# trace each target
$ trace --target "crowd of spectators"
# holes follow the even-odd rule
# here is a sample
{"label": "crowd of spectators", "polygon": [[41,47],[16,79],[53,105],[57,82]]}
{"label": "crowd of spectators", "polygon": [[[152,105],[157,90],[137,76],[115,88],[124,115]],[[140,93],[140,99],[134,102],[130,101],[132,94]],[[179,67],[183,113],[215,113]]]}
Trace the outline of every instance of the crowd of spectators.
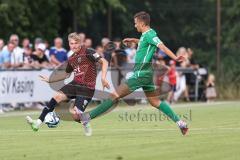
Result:
{"label": "crowd of spectators", "polygon": [[[21,42],[18,35],[12,34],[6,42],[0,38],[0,69],[39,69],[43,68],[47,69],[51,69],[55,68],[65,62],[73,53],[64,48],[63,43],[64,45],[62,37],[57,37],[51,42],[46,41],[41,38],[36,38],[32,44],[29,38],[24,38]],[[197,71],[200,66],[196,62],[193,55],[194,51],[190,48],[180,47],[176,54],[185,56],[187,60],[180,63],[170,60],[168,56],[163,52],[158,49],[154,56],[154,64],[162,66],[168,66],[169,72],[165,76],[171,87],[171,90],[167,98],[170,103],[178,101],[180,97],[184,97],[185,101],[190,101],[191,97],[189,96],[190,90],[190,86],[195,84],[196,77],[200,79],[197,73],[193,74],[186,73],[181,71],[177,71],[176,67],[191,69]],[[109,66],[115,68],[119,69],[123,68],[127,68],[128,64],[134,64],[135,55],[137,50],[137,45],[133,43],[128,46],[124,46],[121,42],[122,40],[118,38],[113,40],[114,48],[113,50],[106,49],[108,44],[112,41],[107,37],[102,38],[101,43],[94,47],[93,44],[93,40],[85,35],[84,33],[80,33],[82,38],[81,43],[89,48],[93,48],[103,57],[109,62]],[[211,101],[217,96],[213,92],[214,89],[211,89]],[[210,87],[214,87],[214,83],[207,82],[206,86]],[[212,74],[208,81],[214,79]],[[49,46],[52,42],[53,46]],[[0,110],[1,113],[1,107]]]}
{"label": "crowd of spectators", "polygon": [[[170,60],[168,56],[160,50],[156,53],[155,58],[156,64],[165,65],[165,66],[169,66],[169,70],[167,76],[171,89],[167,98],[170,103],[175,102],[177,102],[182,96],[184,101],[188,101],[186,102],[196,99],[192,97],[195,96],[195,90],[196,80],[197,78],[199,82],[205,83],[206,77],[202,76],[201,75],[198,71],[200,67],[200,66],[196,61],[194,58],[193,54],[194,54],[193,50],[190,48],[181,47],[177,50],[176,55],[183,55],[186,59],[187,60],[180,63],[176,63],[175,61]],[[201,93],[199,94],[201,94],[198,99],[202,99],[201,100],[205,99],[205,95]],[[177,68],[181,68],[178,71]]]}
{"label": "crowd of spectators", "polygon": [[0,41],[0,65],[1,69],[30,69],[49,68],[53,68],[59,65],[64,62],[68,59],[66,49],[63,48],[63,42],[62,38],[58,37],[57,36],[54,40],[54,46],[53,46],[49,48],[49,45],[47,41],[44,41],[40,38],[36,38],[34,42],[34,44],[33,45],[27,37],[22,40],[22,44],[20,48],[20,41],[18,35],[14,34],[10,36],[9,40],[5,45],[3,40],[1,38]]}
{"label": "crowd of spectators", "polygon": [[[57,37],[54,39],[53,46],[49,48],[49,42],[46,41],[40,38],[36,38],[32,44],[29,38],[25,38],[20,42],[18,35],[12,34],[9,39],[5,44],[4,40],[0,38],[0,69],[31,69],[38,68],[54,68],[58,66],[64,62],[73,54],[72,51],[67,51],[63,46],[63,40],[61,37]],[[121,45],[121,39],[117,38],[113,40],[115,47],[115,51],[109,51],[105,49],[106,45],[110,42],[109,38],[103,37],[101,43],[95,47],[96,51],[102,56],[108,60],[110,66],[115,67],[120,67],[125,65],[128,63],[134,63],[134,56],[136,52],[136,44],[132,44],[129,48],[123,48]],[[81,43],[85,45],[85,46],[89,48],[93,48],[93,43],[91,38],[87,38],[84,33],[80,33],[82,39]]]}

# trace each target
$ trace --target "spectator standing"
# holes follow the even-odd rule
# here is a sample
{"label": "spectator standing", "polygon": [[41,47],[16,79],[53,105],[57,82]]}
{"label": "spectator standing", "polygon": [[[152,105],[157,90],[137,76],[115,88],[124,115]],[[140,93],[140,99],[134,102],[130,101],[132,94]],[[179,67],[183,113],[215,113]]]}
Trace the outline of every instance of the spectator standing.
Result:
{"label": "spectator standing", "polygon": [[215,76],[213,74],[209,74],[206,86],[207,87],[206,90],[206,94],[207,102],[211,102],[215,100],[217,96],[217,95],[215,87]]}
{"label": "spectator standing", "polygon": [[38,44],[43,43],[43,42],[42,38],[38,37],[36,39],[35,37],[34,44],[34,49],[36,52]]}
{"label": "spectator standing", "polygon": [[24,38],[22,42],[22,44],[23,50],[28,49],[29,47],[33,47],[32,46],[29,39],[28,38]]}
{"label": "spectator standing", "polygon": [[[11,67],[16,68],[21,67],[23,63],[23,52],[24,52],[22,48],[20,47],[19,46],[19,39],[18,35],[14,34],[12,34],[9,39],[9,41],[13,43],[14,45],[14,49],[11,55]],[[6,45],[3,49],[3,50],[7,49],[7,47]]]}
{"label": "spectator standing", "polygon": [[44,54],[46,47],[44,43],[40,43],[39,45],[38,43],[37,49],[32,56],[33,62],[33,66],[36,68],[49,68],[50,66],[49,62],[46,55]]}
{"label": "spectator standing", "polygon": [[95,50],[96,50],[97,53],[102,57],[104,57],[104,53],[103,55],[104,50],[102,46],[98,45]]}
{"label": "spectator standing", "polygon": [[156,62],[155,63],[163,65],[166,65],[166,63],[168,59],[168,57],[162,50],[158,49],[156,53],[154,55],[154,59]]}
{"label": "spectator standing", "polygon": [[[177,87],[176,87],[177,89],[174,95],[174,101],[178,101],[178,100],[183,93],[184,93],[184,96],[186,101],[190,101],[189,98],[187,86],[186,81],[186,75],[184,73],[180,72],[179,71],[177,78]],[[182,68],[187,68],[187,66],[189,63],[188,58],[187,51],[185,47],[180,47],[177,52],[177,56],[183,55],[186,59],[187,60],[182,62],[178,65]]]}
{"label": "spectator standing", "polygon": [[92,39],[88,38],[86,38],[84,45],[85,43],[85,47],[90,48],[92,48]]}
{"label": "spectator standing", "polygon": [[56,39],[55,37],[54,44],[54,48],[53,46],[50,50],[50,60],[52,64],[52,65],[57,66],[61,64],[67,60],[68,59],[67,55],[67,51],[61,46],[63,46],[63,42],[62,38],[58,37]]}
{"label": "spectator standing", "polygon": [[170,60],[169,63],[170,66],[168,74],[169,84],[171,89],[168,95],[167,99],[169,103],[172,103],[173,101],[174,93],[176,90],[176,79],[177,75],[176,66],[176,62],[172,60]]}
{"label": "spectator standing", "polygon": [[13,53],[15,46],[15,44],[11,41],[10,40],[4,50],[3,49],[0,55],[0,64],[1,68],[11,68],[11,57]]}
{"label": "spectator standing", "polygon": [[101,44],[103,48],[110,42],[110,39],[106,37],[103,37],[101,41]]}
{"label": "spectator standing", "polygon": [[124,49],[122,49],[121,44],[121,39],[118,38],[114,40],[114,43],[116,47],[115,52],[114,52],[117,58],[117,66],[121,67],[125,67],[127,64],[127,55]]}
{"label": "spectator standing", "polygon": [[24,48],[23,59],[23,67],[22,68],[28,69],[33,68],[33,66],[32,61],[33,63],[32,54],[32,48],[30,46],[29,44],[29,46]]}
{"label": "spectator standing", "polygon": [[4,40],[2,39],[0,39],[0,53],[3,49],[4,45]]}
{"label": "spectator standing", "polygon": [[199,64],[197,64],[193,56],[194,53],[192,49],[190,47],[189,49],[188,47],[187,52],[189,63],[189,67],[193,68],[194,69],[198,69],[199,68]]}
{"label": "spectator standing", "polygon": [[197,72],[193,73],[187,73],[185,74],[186,78],[187,89],[189,93],[189,88],[192,88],[190,87],[195,85],[195,83],[197,77],[202,78],[196,74],[198,74],[198,72],[199,66],[194,59],[193,54],[194,53],[192,49],[190,48],[188,48],[187,51],[187,59],[188,57],[187,66],[189,68],[191,68]]}
{"label": "spectator standing", "polygon": [[45,52],[45,54],[48,59],[49,62],[50,60],[50,55],[49,44],[47,40],[45,40],[44,43],[46,47]]}
{"label": "spectator standing", "polygon": [[[103,50],[104,50],[103,53],[104,57],[108,62],[109,66],[113,66],[112,63],[113,65],[112,61],[112,57],[115,55],[113,55],[113,51],[115,50],[115,44],[111,43],[113,42],[109,43],[110,41],[110,39],[105,37],[103,38],[102,38],[101,42]],[[114,50],[113,48],[113,50],[108,47],[109,45],[113,45]],[[110,48],[112,48],[111,46]]]}
{"label": "spectator standing", "polygon": [[86,38],[86,34],[82,32],[80,34],[79,32],[80,39],[80,43],[83,44],[84,44]]}
{"label": "spectator standing", "polygon": [[136,44],[135,43],[131,43],[128,45],[129,47],[125,49],[125,51],[127,55],[127,62],[130,63],[135,63],[135,59],[136,49]]}

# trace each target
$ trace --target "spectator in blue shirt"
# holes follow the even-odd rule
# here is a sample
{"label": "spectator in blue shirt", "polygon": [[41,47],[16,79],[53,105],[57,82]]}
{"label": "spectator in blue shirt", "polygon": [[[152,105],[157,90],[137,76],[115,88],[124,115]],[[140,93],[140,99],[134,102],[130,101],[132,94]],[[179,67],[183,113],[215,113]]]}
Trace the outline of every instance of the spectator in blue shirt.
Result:
{"label": "spectator in blue shirt", "polygon": [[4,46],[4,40],[2,39],[0,39],[0,52],[1,52]]}
{"label": "spectator in blue shirt", "polygon": [[3,68],[10,68],[11,66],[11,58],[13,51],[15,47],[15,44],[11,41],[9,42],[8,43],[6,47],[6,49],[2,50],[0,53],[0,67]]}
{"label": "spectator in blue shirt", "polygon": [[62,47],[63,43],[63,42],[62,38],[58,37],[56,39],[55,37],[54,44],[54,48],[53,46],[50,50],[49,56],[50,54],[50,59],[51,63],[55,66],[57,66],[61,64],[67,60],[68,59],[67,55],[67,51]]}

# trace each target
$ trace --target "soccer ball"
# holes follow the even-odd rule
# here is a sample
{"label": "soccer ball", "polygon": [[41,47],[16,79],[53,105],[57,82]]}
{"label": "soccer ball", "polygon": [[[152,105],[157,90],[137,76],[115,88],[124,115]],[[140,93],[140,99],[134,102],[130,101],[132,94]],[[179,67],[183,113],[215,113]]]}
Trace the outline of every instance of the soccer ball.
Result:
{"label": "soccer ball", "polygon": [[50,128],[56,128],[60,121],[60,119],[56,114],[55,112],[49,112],[46,116],[44,121],[46,125]]}

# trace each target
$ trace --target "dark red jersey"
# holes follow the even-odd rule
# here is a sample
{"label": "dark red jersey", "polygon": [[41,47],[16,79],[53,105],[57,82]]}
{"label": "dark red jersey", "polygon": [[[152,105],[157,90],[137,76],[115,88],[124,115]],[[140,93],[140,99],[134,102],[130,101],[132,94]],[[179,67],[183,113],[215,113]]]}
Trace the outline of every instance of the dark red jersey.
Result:
{"label": "dark red jersey", "polygon": [[83,85],[91,89],[95,89],[96,80],[97,74],[97,67],[96,62],[98,62],[101,57],[98,53],[96,53],[94,49],[89,48],[85,48],[83,45],[80,50],[76,53],[75,53],[70,57],[69,57],[67,66],[66,68],[66,72],[69,73],[74,72],[74,81],[78,84]]}

